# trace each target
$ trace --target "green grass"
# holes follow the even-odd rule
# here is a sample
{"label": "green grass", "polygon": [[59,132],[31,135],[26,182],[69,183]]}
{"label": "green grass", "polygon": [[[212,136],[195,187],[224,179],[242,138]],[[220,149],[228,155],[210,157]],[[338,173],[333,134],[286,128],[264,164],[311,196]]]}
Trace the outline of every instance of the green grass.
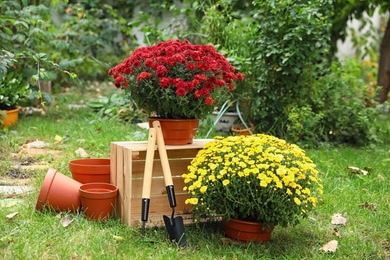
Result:
{"label": "green grass", "polygon": [[[317,164],[322,176],[324,188],[323,203],[297,226],[288,228],[276,227],[269,242],[263,245],[232,243],[224,244],[221,240],[224,236],[221,223],[211,223],[193,224],[186,227],[188,248],[182,251],[167,241],[165,228],[148,228],[144,239],[140,231],[121,224],[119,220],[111,220],[101,223],[86,220],[81,213],[70,216],[76,220],[68,227],[63,227],[59,222],[66,213],[36,212],[35,206],[40,186],[46,173],[46,170],[37,170],[30,184],[36,188],[33,192],[22,198],[23,202],[11,207],[0,207],[0,253],[3,259],[199,259],[384,259],[390,259],[390,196],[389,189],[390,167],[390,147],[389,143],[360,148],[344,146],[333,148],[326,147],[307,150],[307,154]],[[67,110],[65,104],[70,101],[81,102],[77,95],[68,93],[57,97],[57,103],[50,107],[45,116],[23,116],[16,127],[12,128],[0,140],[0,175],[4,175],[11,165],[11,152],[17,152],[24,143],[38,139],[51,143],[50,149],[58,149],[62,151],[59,157],[49,155],[41,156],[35,159],[57,169],[61,172],[70,176],[68,165],[69,160],[76,158],[75,150],[80,147],[84,148],[91,157],[108,157],[110,141],[137,140],[146,138],[146,131],[129,124],[118,123],[114,120],[97,119],[89,109]],[[319,249],[333,238],[339,241],[339,249],[333,254],[326,254]],[[347,166],[366,167],[373,168],[368,176],[350,175]],[[338,212],[348,218],[346,226],[335,226],[331,224],[331,216]],[[364,202],[375,203],[376,211],[360,207]],[[17,216],[7,220],[6,215],[15,212],[20,212]],[[65,138],[62,143],[55,143],[55,135]],[[336,227],[342,238],[336,237],[334,233]],[[123,239],[114,239],[116,235]]]}

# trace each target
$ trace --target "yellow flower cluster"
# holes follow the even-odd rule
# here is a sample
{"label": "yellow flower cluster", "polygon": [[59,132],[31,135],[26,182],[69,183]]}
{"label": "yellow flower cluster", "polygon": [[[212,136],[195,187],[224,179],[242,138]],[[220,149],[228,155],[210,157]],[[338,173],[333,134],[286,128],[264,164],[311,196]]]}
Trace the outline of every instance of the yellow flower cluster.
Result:
{"label": "yellow flower cluster", "polygon": [[[250,190],[253,197],[254,203],[262,203],[256,201],[256,198],[271,197],[266,199],[276,205],[285,202],[293,202],[300,212],[305,213],[312,207],[316,207],[318,200],[315,194],[322,194],[322,185],[315,165],[302,149],[281,139],[268,135],[258,134],[247,136],[230,136],[226,138],[218,137],[206,145],[193,160],[188,168],[188,173],[182,175],[186,185],[184,189],[189,192],[189,199],[186,200],[186,204],[196,205],[198,209],[212,207],[213,202],[211,198],[223,201],[230,197],[234,197],[240,200],[248,200],[248,198],[239,198],[243,190]],[[246,205],[245,201],[241,203],[236,201],[238,205]]]}

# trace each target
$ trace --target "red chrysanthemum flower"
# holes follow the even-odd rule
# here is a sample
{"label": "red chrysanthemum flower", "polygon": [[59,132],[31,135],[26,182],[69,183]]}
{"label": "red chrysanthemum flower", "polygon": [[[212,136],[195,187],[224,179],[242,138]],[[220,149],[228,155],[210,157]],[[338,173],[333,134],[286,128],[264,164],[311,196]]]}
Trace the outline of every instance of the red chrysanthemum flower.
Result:
{"label": "red chrysanthemum flower", "polygon": [[153,75],[151,74],[153,73],[147,72],[141,72],[138,76],[136,80],[138,81],[136,82],[138,82],[147,78]]}
{"label": "red chrysanthemum flower", "polygon": [[208,96],[209,97],[206,97],[205,101],[206,105],[212,105],[213,103],[213,99],[212,98]]}
{"label": "red chrysanthemum flower", "polygon": [[176,89],[176,94],[181,97],[184,96],[185,96],[186,92],[187,91],[183,88],[181,87]]}
{"label": "red chrysanthemum flower", "polygon": [[199,99],[201,96],[201,92],[198,90],[197,89],[194,93],[195,98]]}
{"label": "red chrysanthemum flower", "polygon": [[217,99],[228,98],[228,93],[234,89],[234,81],[244,79],[240,73],[235,73],[234,68],[213,46],[208,45],[192,44],[187,41],[169,40],[152,46],[141,47],[136,50],[124,61],[108,71],[109,75],[115,79],[115,86],[124,90],[133,100],[135,105],[139,108],[145,109],[149,113],[154,112],[159,115],[168,118],[202,118],[212,112]]}
{"label": "red chrysanthemum flower", "polygon": [[168,78],[161,78],[160,80],[160,84],[161,88],[166,89],[169,87],[170,81]]}
{"label": "red chrysanthemum flower", "polygon": [[156,72],[157,77],[161,77],[165,76],[165,75],[167,71],[166,67],[162,65],[159,65],[157,68],[157,74]]}

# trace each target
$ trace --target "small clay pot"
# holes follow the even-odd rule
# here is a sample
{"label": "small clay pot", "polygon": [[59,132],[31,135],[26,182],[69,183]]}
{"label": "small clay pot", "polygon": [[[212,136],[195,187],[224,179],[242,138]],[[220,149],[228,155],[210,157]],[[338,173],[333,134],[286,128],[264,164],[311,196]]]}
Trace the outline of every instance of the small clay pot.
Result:
{"label": "small clay pot", "polygon": [[242,124],[238,124],[231,126],[231,131],[236,135],[251,135],[251,133],[254,127],[254,126],[251,122],[249,129],[248,129]]}
{"label": "small clay pot", "polygon": [[114,185],[106,183],[87,183],[80,186],[79,191],[81,199],[82,207],[85,214],[88,219],[96,221],[100,220],[101,221],[107,220],[112,214],[113,210],[113,206],[118,192],[118,188]]}
{"label": "small clay pot", "polygon": [[69,162],[69,168],[73,178],[74,179],[83,184],[88,183],[97,182],[110,183],[110,159],[98,158],[88,158],[86,159],[81,159],[73,160]]}
{"label": "small clay pot", "polygon": [[12,127],[12,126],[16,125],[18,120],[19,116],[18,117],[19,108],[15,108],[17,109],[7,110],[3,110],[7,116],[8,117],[4,117],[0,115],[0,119],[1,117],[3,120],[2,126],[6,128]]}
{"label": "small clay pot", "polygon": [[51,208],[57,211],[64,211],[77,212],[80,208],[81,204],[79,192],[79,189],[82,184],[75,180],[69,177],[62,174],[55,169],[49,168],[42,184],[40,192],[38,197],[36,206],[36,210],[41,210],[45,207]]}
{"label": "small clay pot", "polygon": [[252,222],[246,221],[230,218],[229,222],[223,219],[223,223],[225,235],[229,237],[240,241],[246,243],[250,241],[261,243],[267,242],[270,238],[273,230],[275,226],[273,225],[270,226],[270,230],[263,230],[263,224],[258,222]]}
{"label": "small clay pot", "polygon": [[149,127],[153,127],[153,121],[159,121],[161,125],[161,128],[165,145],[183,145],[192,144],[196,134],[199,124],[199,119],[164,119],[156,117],[148,117]]}

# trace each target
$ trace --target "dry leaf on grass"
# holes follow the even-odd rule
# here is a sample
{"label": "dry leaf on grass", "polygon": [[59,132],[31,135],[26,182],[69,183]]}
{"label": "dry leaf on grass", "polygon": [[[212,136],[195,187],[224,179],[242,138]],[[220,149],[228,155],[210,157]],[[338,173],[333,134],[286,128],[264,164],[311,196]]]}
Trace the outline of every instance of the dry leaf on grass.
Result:
{"label": "dry leaf on grass", "polygon": [[74,220],[75,219],[70,219],[70,217],[71,216],[67,215],[61,219],[61,223],[63,227],[66,227],[70,225]]}
{"label": "dry leaf on grass", "polygon": [[336,237],[341,238],[341,234],[339,232],[337,228],[335,228],[333,229],[335,236],[338,236]]}
{"label": "dry leaf on grass", "polygon": [[233,242],[231,239],[227,238],[221,238],[221,241],[224,246],[232,244]]}
{"label": "dry leaf on grass", "polygon": [[351,171],[348,173],[353,174],[360,174],[365,175],[369,174],[369,173],[371,169],[367,168],[368,167],[365,167],[362,169],[359,168],[354,166],[347,166],[347,170],[348,169]]}
{"label": "dry leaf on grass", "polygon": [[77,156],[81,157],[82,158],[88,158],[89,156],[83,148],[79,147],[75,152]]}
{"label": "dry leaf on grass", "polygon": [[64,138],[58,135],[57,134],[54,138],[55,143],[62,143],[63,139]]}
{"label": "dry leaf on grass", "polygon": [[19,214],[19,212],[15,212],[7,215],[6,216],[7,219],[11,219]]}
{"label": "dry leaf on grass", "polygon": [[324,245],[321,249],[322,250],[326,253],[331,252],[329,253],[334,253],[338,248],[338,242],[337,240],[333,240],[329,242]]}
{"label": "dry leaf on grass", "polygon": [[122,241],[124,238],[120,236],[113,235],[114,240],[118,241]]}
{"label": "dry leaf on grass", "polygon": [[376,205],[372,203],[364,202],[366,203],[360,204],[359,205],[360,207],[368,209],[372,211],[376,211]]}
{"label": "dry leaf on grass", "polygon": [[332,217],[332,219],[331,223],[337,225],[346,225],[346,223],[347,219],[343,217],[340,213],[335,213]]}

